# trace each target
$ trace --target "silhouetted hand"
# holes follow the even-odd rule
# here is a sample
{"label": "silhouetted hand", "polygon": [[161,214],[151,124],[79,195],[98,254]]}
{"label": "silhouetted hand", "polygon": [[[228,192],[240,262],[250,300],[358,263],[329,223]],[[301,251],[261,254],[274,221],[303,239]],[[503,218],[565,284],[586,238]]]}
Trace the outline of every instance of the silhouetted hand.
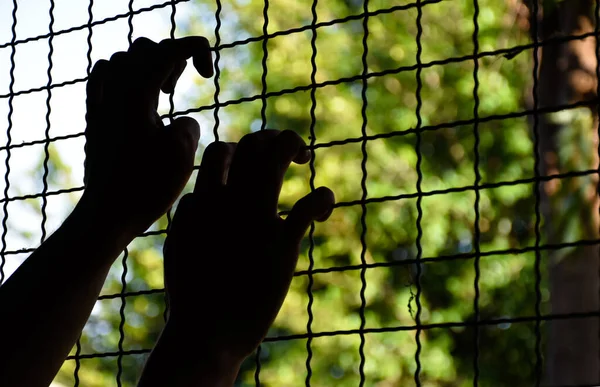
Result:
{"label": "silhouetted hand", "polygon": [[320,187],[297,202],[285,220],[278,215],[277,204],[285,172],[292,161],[302,164],[311,159],[305,143],[295,132],[266,130],[244,136],[238,144],[218,142],[210,144],[205,151],[198,175],[194,192],[183,197],[177,209],[168,238],[165,243],[165,278],[170,308],[169,324],[174,324],[186,345],[215,353],[242,360],[260,344],[281,307],[291,282],[296,264],[301,240],[313,220],[323,221],[328,218],[333,208],[334,196],[328,188]]}
{"label": "silhouetted hand", "polygon": [[159,90],[171,91],[184,68],[186,59],[193,55],[196,67],[204,77],[212,75],[211,57],[207,41],[203,38],[185,38],[156,44],[147,39],[138,39],[128,51],[115,54],[110,61],[101,60],[95,66],[89,78],[87,88],[87,156],[84,194],[73,211],[60,227],[29,256],[0,288],[0,304],[2,308],[0,332],[11,332],[3,336],[0,354],[0,387],[49,386],[81,333],[114,261],[133,238],[153,223],[175,200],[191,174],[199,133],[198,123],[190,119],[179,119],[167,128],[163,126],[156,112]]}
{"label": "silhouetted hand", "polygon": [[145,38],[136,39],[127,52],[116,52],[109,61],[101,60],[96,63],[87,83],[87,111],[85,181],[84,201],[96,207],[97,212],[126,223],[137,232],[143,232],[173,204],[191,175],[194,157],[200,134],[198,125],[195,120],[185,117],[176,120],[168,126],[164,126],[156,110],[160,91],[172,92],[178,79],[184,70],[188,58],[193,57],[194,65],[203,77],[213,76],[212,61],[208,41],[201,37],[188,37],[183,39],[167,40],[157,43]]}

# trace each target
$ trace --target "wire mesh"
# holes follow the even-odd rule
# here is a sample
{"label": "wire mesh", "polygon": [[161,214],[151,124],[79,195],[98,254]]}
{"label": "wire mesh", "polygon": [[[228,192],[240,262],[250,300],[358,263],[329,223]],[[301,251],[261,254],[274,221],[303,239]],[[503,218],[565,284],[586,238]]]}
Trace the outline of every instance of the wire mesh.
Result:
{"label": "wire mesh", "polygon": [[[210,95],[197,103],[176,101],[175,92],[169,95],[161,117],[166,120],[192,114],[213,125],[208,141],[230,139],[227,127],[234,109],[250,109],[259,119],[256,131],[281,123],[279,98],[299,98],[307,91],[305,125],[311,157],[305,177],[307,190],[313,191],[327,177],[327,156],[333,149],[356,145],[360,163],[355,165],[358,189],[355,197],[343,197],[335,206],[336,212],[347,214],[356,229],[355,239],[346,238],[354,256],[336,265],[333,252],[329,261],[323,258],[327,238],[317,224],[311,224],[302,254],[306,262],[294,273],[303,294],[302,305],[294,300],[294,308],[305,311],[301,325],[287,322],[286,330],[277,326],[243,367],[237,385],[273,385],[272,358],[285,352],[274,345],[296,342],[304,343],[290,351],[289,360],[301,357],[301,369],[295,368],[289,385],[428,385],[485,385],[491,377],[490,363],[507,361],[508,355],[495,354],[488,344],[502,339],[512,325],[531,326],[522,342],[524,375],[514,384],[544,386],[549,323],[600,318],[600,310],[549,311],[547,262],[553,257],[600,244],[597,230],[575,239],[545,237],[544,203],[550,183],[567,185],[576,178],[596,180],[600,174],[598,164],[550,170],[542,148],[544,116],[589,107],[596,115],[600,85],[592,94],[550,105],[540,103],[542,48],[586,41],[598,36],[599,4],[594,2],[594,31],[550,36],[541,35],[541,8],[536,1],[529,3],[531,42],[513,44],[502,49],[488,43],[489,13],[483,0],[469,2],[468,37],[472,45],[468,53],[452,50],[440,60],[428,53],[430,11],[444,6],[440,0],[419,0],[401,5],[376,1],[338,2],[357,12],[338,17],[332,4],[315,0],[298,2],[294,11],[306,13],[299,26],[281,29],[276,13],[282,1],[249,1],[244,4],[259,4],[262,18],[254,36],[224,38],[241,11],[229,4],[195,1],[197,8],[180,9],[191,1],[177,0],[147,5],[148,0],[124,1],[128,11],[96,18],[97,1],[86,3],[86,22],[61,29],[55,26],[56,0],[48,1],[49,31],[23,37],[18,34],[19,3],[13,0],[9,36],[0,49],[9,52],[5,91],[0,91],[0,102],[6,101],[7,124],[0,151],[5,153],[0,268],[0,285],[7,277],[7,262],[35,250],[35,242],[14,248],[22,240],[8,234],[20,212],[8,207],[39,199],[39,238],[43,243],[50,229],[52,197],[76,197],[83,189],[82,184],[55,183],[58,165],[51,146],[73,140],[83,140],[83,131],[53,135],[56,92],[86,83],[95,59],[99,28],[125,21],[128,45],[138,33],[136,19],[163,10],[168,11],[168,37],[175,38],[181,30],[177,17],[195,18],[191,13],[211,11],[210,29],[203,27],[213,43],[215,74]],[[145,333],[144,339],[129,340],[143,330],[131,309],[164,307],[162,286],[138,285],[139,261],[153,262],[154,257],[135,246],[126,250],[112,271],[120,289],[108,285],[98,299],[99,309],[114,310],[112,326],[94,317],[65,363],[61,375],[71,372],[70,385],[78,386],[91,377],[86,361],[112,359],[101,365],[102,372],[111,374],[110,385],[131,385],[128,375],[137,373],[150,349],[157,332]],[[523,172],[491,179],[487,126],[530,119],[532,168]],[[505,316],[488,312],[489,303],[512,303],[488,291],[491,272],[486,258],[532,255],[528,286],[531,294],[514,296],[514,303],[531,304],[526,313]],[[522,200],[533,208],[532,219],[522,233],[529,243],[493,242],[488,234],[492,191],[530,187],[529,197]],[[498,60],[506,62],[526,56],[531,101],[503,111],[488,108],[490,75],[485,71]],[[443,74],[452,65],[469,70],[468,92],[471,102],[468,115],[458,114],[447,120],[437,121],[427,102],[436,83],[430,74]],[[442,201],[456,194],[472,195],[468,214],[446,213],[470,221],[468,246],[433,249],[430,225],[436,222],[431,203]],[[455,142],[470,159],[469,183],[463,179],[454,184],[429,184],[431,157],[441,149],[430,150],[432,140],[452,136],[468,127],[469,141]],[[396,101],[412,108],[413,125],[375,130],[378,115],[393,114],[378,109],[377,83],[409,73],[414,83],[414,102]],[[382,69],[371,42],[392,16],[414,14],[413,49],[410,60],[389,61]],[[384,141],[401,146],[411,145],[410,189],[382,190],[373,182],[379,175],[372,167],[381,150],[373,145]],[[355,274],[354,300],[338,305],[355,319],[339,329],[326,329],[321,319],[322,288],[341,286],[318,277]],[[331,38],[328,28],[338,31],[348,27],[361,46],[353,53],[361,59],[356,73],[327,78],[319,67],[325,61],[346,61],[320,49],[322,39]],[[396,203],[412,207],[410,216],[393,218],[410,229],[411,248],[391,247],[390,255],[405,254],[404,258],[375,259],[373,230],[393,233],[391,222],[382,227],[384,214],[376,207]],[[306,82],[290,86],[277,83],[279,73],[270,66],[278,59],[276,40],[291,36],[301,36],[308,54]],[[336,113],[354,115],[361,129],[337,139],[322,130],[327,120],[322,113],[330,103],[318,94],[335,87],[347,87],[358,102]],[[46,95],[43,137],[13,142],[15,99],[38,94]],[[85,33],[85,76],[65,80],[55,79],[55,40],[81,31]],[[47,42],[48,49],[45,85],[15,89],[18,48],[37,42]],[[455,309],[446,314],[432,291],[435,269],[447,263],[467,273],[457,281],[473,284]],[[27,194],[15,188],[13,152],[36,152],[42,146],[41,173],[35,176],[42,187]],[[228,50],[244,49],[258,43],[259,62],[249,64],[238,54],[239,65],[257,72],[255,88],[245,94],[230,92],[232,83],[244,81],[231,76]],[[408,272],[409,282],[387,298],[372,293],[389,289],[372,281],[378,269],[392,277]],[[154,248],[163,241],[171,219],[171,209],[164,219],[136,239]],[[389,371],[389,381],[377,379],[378,352],[404,359],[400,371]],[[391,309],[390,303],[405,308],[402,317],[384,318],[374,300]],[[453,371],[437,375],[435,358],[454,358]],[[371,343],[371,336],[406,332],[412,337],[395,341],[389,335],[381,342]],[[600,51],[595,41],[595,80],[600,77]],[[337,358],[330,348],[343,350],[346,357],[328,364],[323,358]],[[505,217],[514,229],[519,215],[506,210]],[[399,150],[386,168],[403,163]],[[520,277],[513,273],[502,289],[509,289]],[[455,345],[439,344],[442,330]],[[393,37],[389,37],[389,58],[396,49]],[[327,337],[339,340],[329,347],[322,344]],[[448,280],[448,294],[460,285]],[[105,335],[109,343],[93,346]],[[460,86],[438,83],[437,89]],[[390,81],[386,88],[404,87]],[[569,385],[598,385],[592,382]],[[190,31],[190,21],[183,30]]]}

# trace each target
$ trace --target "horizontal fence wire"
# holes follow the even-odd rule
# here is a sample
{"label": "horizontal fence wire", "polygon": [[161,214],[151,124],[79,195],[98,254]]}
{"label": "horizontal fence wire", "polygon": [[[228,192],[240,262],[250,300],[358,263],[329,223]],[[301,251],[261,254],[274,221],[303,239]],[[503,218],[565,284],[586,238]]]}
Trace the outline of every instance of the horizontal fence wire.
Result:
{"label": "horizontal fence wire", "polygon": [[[515,56],[525,51],[543,47],[549,45],[554,45],[566,43],[572,41],[583,40],[595,36],[593,32],[580,34],[564,36],[558,36],[541,40],[536,43],[519,45],[508,48],[485,51],[481,51],[476,55],[466,55],[453,57],[416,64],[378,71],[373,71],[363,75],[358,75],[350,77],[343,77],[318,83],[281,90],[223,102],[218,104],[205,105],[190,109],[173,113],[173,117],[196,112],[215,109],[217,106],[222,107],[254,101],[262,98],[266,98],[303,91],[307,91],[313,88],[321,88],[338,84],[359,81],[365,78],[369,79],[379,77],[438,66],[454,63],[471,62],[476,59],[481,59],[491,57],[503,56],[507,60],[511,60]],[[51,88],[67,86],[88,81],[86,77],[63,82],[15,92],[10,92],[6,94],[0,94],[0,99],[22,95],[41,91]],[[213,46],[212,51],[220,51],[223,49]],[[161,118],[168,117],[166,115]]]}
{"label": "horizontal fence wire", "polygon": [[[482,319],[477,322],[473,321],[465,321],[434,323],[422,323],[418,325],[408,325],[388,327],[356,329],[350,330],[341,330],[318,332],[312,332],[310,334],[301,334],[287,335],[275,337],[266,337],[264,340],[265,343],[282,341],[299,340],[314,338],[338,336],[357,335],[361,333],[366,334],[372,334],[396,332],[424,330],[443,329],[459,328],[477,326],[489,326],[506,324],[536,322],[538,319],[542,321],[555,321],[569,319],[577,319],[596,318],[600,317],[600,311],[593,312],[570,313],[560,314],[549,314],[537,316],[528,316],[509,318],[504,318]],[[96,353],[79,355],[79,358],[84,359],[104,357],[116,357],[121,354],[132,355],[149,353],[151,349],[133,350]],[[73,360],[75,356],[68,356],[66,360]],[[198,349],[199,354],[203,349]],[[577,385],[567,385],[570,387]]]}
{"label": "horizontal fence wire", "polygon": [[156,9],[164,8],[176,4],[191,1],[189,0],[174,0],[135,10],[131,10],[128,12],[103,19],[98,21],[93,21],[89,20],[88,23],[78,26],[62,30],[49,32],[49,33],[23,39],[16,39],[10,42],[6,42],[0,45],[0,49],[11,47],[26,43],[49,38],[77,31],[86,29],[121,19],[129,18],[134,15],[152,11]]}
{"label": "horizontal fence wire", "polygon": [[[328,148],[329,147],[379,139],[384,139],[412,134],[419,132],[433,131],[475,124],[475,119],[464,119],[450,122],[442,123],[431,125],[424,125],[419,128],[412,128],[370,135],[364,137],[348,138],[341,140],[335,140],[318,144],[309,145],[308,149]],[[516,112],[483,116],[478,117],[477,122],[484,123],[509,119],[526,117],[538,114],[552,113],[567,110],[585,107],[598,103],[599,98],[591,98],[582,101],[554,106],[534,109],[526,109]],[[79,133],[54,137],[47,140],[38,140],[16,144],[12,144],[0,147],[0,151],[10,150],[35,145],[44,144],[48,142],[52,142],[61,141],[84,136],[84,132]],[[240,99],[213,105],[211,109],[200,107],[198,111],[217,109],[223,107],[235,104],[239,104],[260,99],[261,95],[252,96],[249,101],[241,100]],[[283,90],[278,94],[268,93],[267,98],[287,94],[292,94],[298,91],[306,91],[311,89],[309,86],[306,90],[302,89],[289,89]],[[177,113],[162,115],[160,119],[171,118],[177,115],[184,115],[189,113]],[[17,200],[34,197],[16,196]],[[73,190],[83,189],[83,186],[78,188],[70,188]],[[1,202],[8,199],[0,199]]]}
{"label": "horizontal fence wire", "polygon": [[[318,0],[312,1],[310,22],[299,27],[269,32],[269,0],[264,0],[262,34],[222,43],[223,7],[219,0],[216,4],[213,54],[215,58],[214,94],[212,103],[180,110],[175,109],[172,92],[169,96],[169,112],[159,118],[171,120],[189,114],[211,111],[214,119],[213,136],[219,141],[223,108],[260,101],[261,130],[268,125],[268,108],[272,98],[310,91],[310,190],[316,187],[316,152],[348,144],[361,144],[360,198],[336,202],[334,209],[360,207],[360,263],[319,268],[313,256],[315,245],[315,224],[311,225],[308,236],[308,269],[295,271],[294,277],[306,277],[307,313],[306,333],[266,336],[264,344],[295,340],[306,340],[305,385],[310,387],[314,370],[313,347],[316,338],[355,335],[359,336],[357,373],[360,386],[368,385],[368,335],[396,332],[411,332],[415,342],[413,378],[417,387],[423,383],[425,332],[436,329],[472,328],[472,366],[474,387],[481,383],[481,332],[484,327],[512,324],[535,323],[535,386],[543,385],[543,322],[581,319],[600,318],[600,311],[569,313],[544,313],[542,306],[542,266],[547,260],[542,254],[576,247],[600,245],[600,239],[582,239],[561,243],[546,243],[542,241],[541,187],[548,181],[600,176],[600,168],[541,174],[542,156],[539,149],[539,120],[541,115],[579,108],[600,107],[600,84],[595,97],[554,106],[541,106],[538,100],[540,58],[538,54],[544,47],[598,37],[598,11],[594,32],[540,39],[538,35],[538,18],[532,17],[533,42],[492,50],[482,50],[480,43],[480,1],[473,0],[473,50],[470,54],[427,61],[422,60],[423,15],[426,9],[440,4],[443,0],[424,0],[372,10],[368,0],[363,0],[361,12],[340,18],[320,20],[317,13]],[[54,1],[50,0],[48,33],[17,39],[17,0],[13,0],[11,39],[0,44],[0,49],[11,50],[8,93],[0,94],[8,103],[7,140],[0,148],[5,154],[4,194],[0,199],[3,210],[0,260],[0,285],[5,277],[3,269],[7,256],[32,253],[36,248],[7,249],[8,203],[41,198],[41,242],[47,237],[48,198],[83,191],[83,186],[51,190],[49,184],[50,144],[85,137],[84,132],[51,137],[51,99],[54,89],[86,83],[92,68],[92,28],[119,20],[127,20],[129,45],[133,40],[133,21],[135,16],[170,7],[170,39],[175,37],[175,14],[177,5],[191,0],[174,0],[134,10],[134,0],[128,0],[128,11],[95,21],[92,10],[95,1],[89,0],[87,23],[59,30],[54,29]],[[481,313],[481,266],[487,257],[522,254],[534,253],[535,302],[534,315],[488,318]],[[534,240],[531,246],[485,250],[482,246],[480,224],[482,191],[518,185],[531,185],[535,201]],[[491,182],[483,178],[480,164],[481,124],[518,118],[531,118],[534,162],[533,175],[515,179]],[[423,225],[427,222],[422,205],[424,199],[462,192],[474,192],[473,252],[425,256]],[[422,278],[426,265],[461,260],[472,261],[474,273],[473,286],[472,318],[467,320],[430,323],[421,321],[425,308]],[[430,132],[462,127],[473,132],[474,184],[431,190],[423,190],[423,136]],[[370,204],[416,199],[416,219],[413,225],[417,231],[415,257],[384,262],[368,262],[367,232],[370,226],[366,218]],[[480,110],[481,61],[500,59],[510,61],[518,55],[532,55],[533,104],[530,108],[498,114],[483,115]],[[473,64],[473,109],[471,118],[426,125],[423,119],[423,70],[458,63]],[[367,274],[374,269],[391,269],[400,267],[414,267],[415,273],[412,285],[417,289],[410,299],[415,302],[414,324],[380,327],[369,326],[366,315],[368,287]],[[414,136],[416,156],[416,178],[414,191],[372,197],[367,190],[369,152],[366,146],[376,140]],[[357,329],[315,330],[313,313],[315,278],[323,273],[358,272],[360,276],[359,324]],[[415,127],[377,133],[369,128],[368,81],[414,71],[416,82]],[[369,70],[369,19],[409,10],[416,11],[416,56],[413,64],[376,71]],[[361,84],[361,135],[322,142],[317,141],[317,91],[327,87],[352,83]],[[317,81],[317,38],[320,29],[352,22],[362,22],[362,70],[356,75]],[[281,88],[268,83],[269,41],[275,38],[304,32],[311,33],[310,83],[288,88]],[[152,348],[126,349],[126,309],[130,298],[165,294],[164,288],[137,290],[127,282],[129,250],[125,250],[121,261],[120,292],[100,295],[97,300],[120,300],[118,350],[93,353],[82,353],[81,341],[77,343],[75,354],[66,358],[76,362],[74,375],[75,387],[80,384],[81,360],[115,356],[117,365],[116,384],[121,387],[126,356],[147,355]],[[260,42],[262,49],[260,92],[249,96],[224,100],[221,90],[222,51]],[[55,37],[76,32],[87,31],[87,76],[53,83],[53,41]],[[12,143],[14,101],[17,97],[40,92],[47,93],[44,138],[20,143]],[[44,150],[42,188],[40,192],[11,196],[11,151],[43,144]],[[49,47],[46,85],[15,91],[15,52],[21,45],[47,39]],[[261,385],[262,346],[255,354],[254,382]],[[168,228],[143,232],[138,238],[167,235]],[[539,13],[537,2],[533,2],[533,14]],[[596,56],[600,59],[600,49],[596,43]],[[600,77],[600,66],[596,66],[596,77]],[[170,225],[171,212],[167,216]]]}
{"label": "horizontal fence wire", "polygon": [[[293,276],[310,276],[335,272],[358,271],[369,269],[398,267],[403,266],[413,265],[418,262],[423,263],[435,263],[447,261],[466,260],[470,260],[477,256],[482,257],[486,257],[510,255],[514,255],[540,251],[556,251],[581,246],[591,246],[600,244],[600,238],[593,240],[579,240],[572,242],[556,244],[541,244],[538,246],[485,251],[480,251],[477,253],[464,253],[448,255],[438,255],[430,257],[423,257],[419,259],[408,259],[400,261],[368,263],[364,264],[321,268],[313,268],[309,270],[296,271]],[[150,289],[148,290],[136,291],[114,294],[108,294],[99,296],[99,300],[118,298],[122,296],[127,297],[163,293],[165,289]],[[22,253],[31,252],[35,249],[20,252]]]}
{"label": "horizontal fence wire", "polygon": [[[467,186],[457,187],[419,192],[385,196],[365,199],[359,199],[351,201],[341,201],[334,204],[334,208],[357,206],[364,204],[374,203],[378,203],[403,199],[410,199],[422,197],[428,197],[460,192],[475,191],[475,185],[469,185]],[[503,187],[556,180],[563,180],[567,178],[579,177],[597,174],[597,170],[592,169],[581,171],[574,171],[536,177],[518,179],[493,183],[480,184],[478,187],[479,190],[491,189]],[[0,199],[0,203],[38,198],[42,196],[41,194],[31,194],[5,198],[7,199]],[[47,192],[45,196],[51,196],[80,191],[84,190],[84,186],[74,188]],[[148,231],[140,235],[142,236],[155,235],[163,231]],[[289,212],[283,210],[280,214],[284,215]],[[22,250],[16,251],[21,252]]]}

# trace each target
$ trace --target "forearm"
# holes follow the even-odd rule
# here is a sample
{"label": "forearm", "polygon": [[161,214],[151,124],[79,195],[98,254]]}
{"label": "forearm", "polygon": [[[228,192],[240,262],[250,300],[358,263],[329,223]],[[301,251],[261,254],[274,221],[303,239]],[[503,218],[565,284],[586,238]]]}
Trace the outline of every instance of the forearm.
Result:
{"label": "forearm", "polygon": [[115,218],[110,224],[105,215],[93,209],[93,203],[87,203],[84,198],[59,229],[38,248],[17,270],[0,289],[0,306],[3,316],[0,320],[0,332],[2,343],[0,354],[0,385],[4,387],[21,386],[48,386],[76,341],[89,316],[112,264],[134,235],[116,226],[119,222]]}
{"label": "forearm", "polygon": [[177,329],[177,323],[168,321],[157,343],[147,361],[137,387],[229,387],[233,386],[243,359],[234,358],[216,349],[210,349],[194,343],[200,336],[211,333],[197,332],[196,338],[181,336],[179,332],[190,332],[182,329]]}

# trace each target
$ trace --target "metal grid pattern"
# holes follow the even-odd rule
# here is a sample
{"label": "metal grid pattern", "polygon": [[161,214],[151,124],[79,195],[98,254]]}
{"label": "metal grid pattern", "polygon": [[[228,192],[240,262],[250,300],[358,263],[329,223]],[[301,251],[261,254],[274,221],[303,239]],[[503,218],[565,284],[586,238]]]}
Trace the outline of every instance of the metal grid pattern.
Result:
{"label": "metal grid pattern", "polygon": [[[356,143],[361,145],[361,199],[337,202],[336,210],[359,206],[361,210],[360,223],[360,264],[320,268],[316,268],[313,256],[315,224],[309,230],[308,269],[296,271],[295,277],[307,277],[307,312],[306,333],[268,337],[264,343],[306,339],[306,372],[305,385],[311,385],[312,374],[313,340],[323,337],[353,335],[360,336],[358,372],[361,386],[369,384],[365,372],[365,338],[368,334],[388,332],[414,332],[416,344],[414,378],[415,385],[422,385],[421,337],[425,331],[437,328],[473,327],[473,385],[479,385],[480,331],[482,327],[510,323],[533,322],[535,326],[535,384],[539,386],[543,378],[542,323],[546,321],[595,317],[600,315],[598,311],[562,314],[543,314],[542,309],[542,253],[572,247],[599,244],[600,240],[593,239],[562,243],[542,243],[541,184],[552,180],[600,174],[600,169],[576,170],[561,173],[541,175],[539,143],[539,115],[596,104],[597,100],[579,102],[550,107],[539,107],[539,49],[545,45],[584,39],[598,34],[598,8],[596,13],[596,31],[575,36],[558,36],[539,42],[537,17],[532,19],[533,43],[488,51],[482,50],[479,43],[479,1],[473,0],[473,54],[424,62],[422,58],[423,8],[436,6],[441,0],[421,0],[370,11],[368,0],[364,0],[362,13],[332,20],[320,21],[317,14],[318,0],[313,0],[311,8],[312,21],[305,26],[269,33],[269,0],[264,0],[262,34],[233,42],[221,42],[222,4],[217,0],[215,17],[216,25],[213,35],[215,67],[213,103],[176,111],[172,93],[169,97],[169,112],[162,117],[166,119],[211,110],[214,118],[213,136],[218,141],[221,127],[220,115],[223,107],[260,101],[261,129],[265,129],[268,121],[267,109],[270,98],[304,92],[310,92],[310,190],[316,189],[316,161],[321,153],[334,146]],[[170,37],[175,38],[177,5],[187,0],[176,0],[134,10],[134,0],[129,0],[128,12],[99,20],[93,17],[94,0],[88,3],[88,23],[60,30],[54,28],[54,1],[50,0],[48,33],[27,37],[17,37],[17,14],[19,2],[12,0],[12,40],[0,44],[0,50],[10,50],[9,93],[0,94],[0,100],[8,100],[8,126],[4,129],[8,138],[0,148],[6,155],[3,196],[0,200],[3,207],[0,259],[0,284],[5,278],[4,266],[9,256],[32,252],[34,247],[10,250],[7,242],[9,203],[31,199],[41,199],[41,242],[47,237],[48,198],[84,190],[82,185],[52,190],[48,184],[50,154],[49,144],[83,136],[83,132],[51,137],[51,101],[55,89],[86,82],[86,77],[55,83],[52,78],[53,60],[53,42],[56,37],[82,30],[87,31],[87,75],[92,69],[92,40],[94,27],[122,19],[128,22],[128,43],[133,42],[134,32],[133,20],[138,15],[163,8],[171,8]],[[503,318],[485,318],[480,315],[480,261],[484,257],[526,253],[535,253],[535,315]],[[480,209],[481,191],[523,184],[533,184],[535,201],[535,244],[530,247],[481,250]],[[533,117],[534,176],[507,181],[483,183],[480,168],[480,124],[522,117]],[[473,300],[474,319],[470,321],[422,323],[422,269],[424,264],[468,259],[474,265]],[[471,126],[473,135],[474,177],[473,184],[445,189],[423,190],[422,151],[422,134],[459,126]],[[457,254],[425,256],[422,243],[424,218],[422,203],[425,198],[472,191],[474,195],[473,251]],[[533,52],[532,87],[533,108],[501,114],[485,115],[480,114],[479,77],[480,60],[491,57],[511,57],[524,52]],[[367,262],[367,206],[373,203],[416,199],[416,257],[398,262]],[[464,62],[473,62],[473,118],[429,125],[422,120],[422,105],[423,71],[429,68]],[[368,271],[382,267],[391,270],[400,265],[413,265],[417,268],[414,277],[414,324],[388,327],[368,327],[365,315]],[[416,141],[416,179],[414,192],[376,197],[370,196],[367,187],[368,144],[373,141],[414,134]],[[326,331],[313,331],[313,278],[315,274],[360,271],[360,325],[357,329]],[[373,134],[368,133],[369,81],[385,76],[412,71],[416,74],[416,110],[417,124],[412,128]],[[416,57],[413,65],[371,72],[368,65],[369,43],[369,18],[416,9]],[[351,21],[362,21],[362,73],[355,76],[323,81],[317,81],[317,36],[321,28],[347,23]],[[360,81],[361,117],[361,133],[359,137],[320,142],[315,128],[317,121],[317,91],[325,87]],[[285,35],[301,32],[311,32],[310,84],[281,89],[267,83],[268,76],[269,40]],[[263,46],[261,89],[259,94],[236,99],[222,99],[220,82],[221,66],[221,51],[258,42]],[[119,339],[116,350],[99,353],[83,353],[79,341],[74,352],[67,360],[75,362],[74,375],[75,386],[79,385],[79,373],[82,360],[103,357],[117,357],[116,383],[120,386],[124,357],[148,353],[150,348],[128,349],[124,346],[127,303],[131,298],[164,292],[163,288],[138,291],[128,291],[128,250],[121,257],[120,293],[102,295],[99,300],[120,299]],[[46,93],[46,126],[43,138],[17,144],[12,141],[13,99],[32,93]],[[42,188],[38,194],[10,195],[11,151],[31,146],[44,145]],[[47,84],[24,90],[15,90],[15,53],[20,45],[45,39],[49,46]],[[257,386],[261,384],[261,348],[256,353],[254,379]],[[167,229],[146,231],[141,237],[164,235]],[[533,2],[533,13],[538,14],[538,4]],[[600,51],[596,46],[596,56],[600,58]],[[597,65],[596,76],[600,73]]]}

